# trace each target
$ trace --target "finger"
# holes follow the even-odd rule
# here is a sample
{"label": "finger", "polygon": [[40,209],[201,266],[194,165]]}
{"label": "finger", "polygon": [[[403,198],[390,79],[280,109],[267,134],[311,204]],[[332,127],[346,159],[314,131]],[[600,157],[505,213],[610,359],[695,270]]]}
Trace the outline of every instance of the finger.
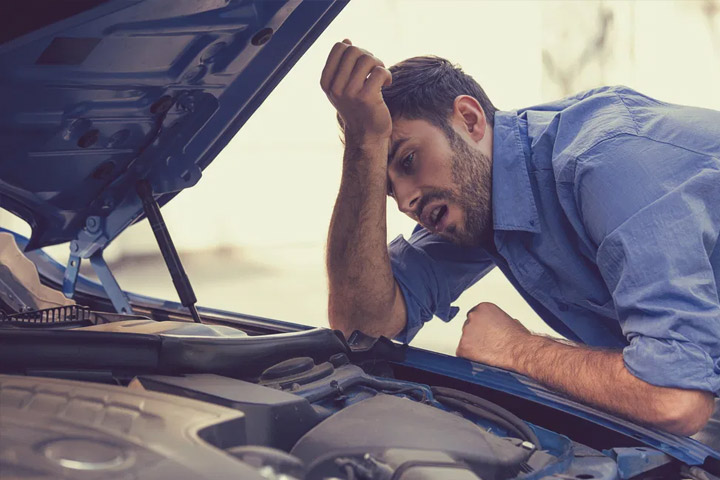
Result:
{"label": "finger", "polygon": [[[343,43],[346,43],[348,45],[353,45],[351,41],[351,40],[346,38],[346,39],[343,40]],[[372,55],[373,55],[372,53],[366,50],[364,50],[367,54]]]}
{"label": "finger", "polygon": [[388,69],[382,66],[375,66],[370,72],[361,91],[361,94],[367,94],[381,91],[381,87],[388,86],[392,83],[392,75]]}
{"label": "finger", "polygon": [[338,42],[334,44],[329,54],[322,72],[320,81],[322,89],[327,93],[331,85],[332,80],[334,77],[338,66],[346,49],[348,48],[348,44],[344,42]]}
{"label": "finger", "polygon": [[382,66],[382,62],[378,59],[370,55],[363,55],[358,58],[352,71],[345,90],[346,93],[352,94],[356,93],[362,89],[371,71],[377,66]]}
{"label": "finger", "polygon": [[338,66],[334,77],[331,83],[330,92],[336,96],[342,95],[345,90],[351,74],[356,62],[360,56],[366,53],[364,50],[354,46],[348,46],[345,50]]}

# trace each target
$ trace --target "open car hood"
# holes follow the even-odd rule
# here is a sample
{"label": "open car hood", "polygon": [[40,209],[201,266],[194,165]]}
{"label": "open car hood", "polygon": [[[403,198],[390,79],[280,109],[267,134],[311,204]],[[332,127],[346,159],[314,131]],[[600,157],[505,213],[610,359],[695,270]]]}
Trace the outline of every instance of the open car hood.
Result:
{"label": "open car hood", "polygon": [[139,179],[147,179],[160,206],[199,180],[202,173],[298,59],[344,6],[347,0],[80,0],[69,2],[30,0],[4,19],[0,48],[0,183],[0,206],[28,221],[33,231],[27,250],[70,241],[73,255],[88,259],[130,225],[144,217],[142,204],[134,189]]}

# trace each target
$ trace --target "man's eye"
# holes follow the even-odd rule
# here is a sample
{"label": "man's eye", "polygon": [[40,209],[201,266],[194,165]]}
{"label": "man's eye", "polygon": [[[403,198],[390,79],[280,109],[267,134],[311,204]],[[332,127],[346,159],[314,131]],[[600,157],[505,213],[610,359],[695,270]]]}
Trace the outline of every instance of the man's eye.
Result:
{"label": "man's eye", "polygon": [[414,153],[411,153],[405,157],[401,160],[401,166],[403,170],[407,171],[411,170],[414,162]]}

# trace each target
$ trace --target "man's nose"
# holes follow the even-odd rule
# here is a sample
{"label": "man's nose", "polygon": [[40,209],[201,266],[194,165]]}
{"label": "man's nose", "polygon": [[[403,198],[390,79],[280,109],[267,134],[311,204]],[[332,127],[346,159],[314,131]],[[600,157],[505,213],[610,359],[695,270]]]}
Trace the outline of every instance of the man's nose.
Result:
{"label": "man's nose", "polygon": [[406,181],[400,181],[394,183],[393,187],[396,200],[400,211],[414,218],[418,200],[421,198],[421,192],[412,182]]}

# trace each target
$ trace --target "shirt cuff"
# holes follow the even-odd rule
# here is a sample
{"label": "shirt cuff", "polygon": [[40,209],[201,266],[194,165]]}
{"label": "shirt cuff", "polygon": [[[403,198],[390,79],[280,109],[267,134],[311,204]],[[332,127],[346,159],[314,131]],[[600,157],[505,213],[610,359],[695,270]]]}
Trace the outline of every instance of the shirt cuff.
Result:
{"label": "shirt cuff", "polygon": [[707,391],[715,393],[720,390],[720,360],[716,361],[704,350],[694,343],[646,336],[637,336],[631,339],[630,345],[623,350],[623,357],[625,365],[632,374],[640,379],[657,386]]}
{"label": "shirt cuff", "polygon": [[[433,317],[433,314],[422,308],[412,299],[412,295],[405,285],[401,281],[396,278],[397,282],[404,297],[407,311],[407,319],[406,324],[402,331],[397,334],[394,339],[404,344],[409,344],[412,339],[417,335],[426,322],[430,321]],[[448,322],[454,318],[459,311],[459,307],[451,306],[449,310],[448,319],[442,318],[441,321]]]}
{"label": "shirt cuff", "polygon": [[[459,308],[449,305],[449,292],[446,284],[440,282],[428,272],[417,267],[422,264],[419,258],[413,257],[426,255],[417,250],[401,236],[397,236],[389,245],[391,268],[395,279],[404,297],[407,314],[405,328],[393,338],[398,341],[407,344],[414,338],[423,326],[425,322],[430,321],[436,314],[443,322],[448,322],[458,314]],[[427,305],[421,300],[423,293],[427,296],[434,297],[423,291],[431,281],[436,284],[435,291],[437,296]],[[447,304],[447,308],[442,307]]]}
{"label": "shirt cuff", "polygon": [[406,320],[406,324],[402,331],[395,336],[395,340],[407,344],[415,337],[426,321],[433,317],[427,318],[427,314],[423,315],[421,309],[417,303],[411,300],[410,295],[411,295],[407,288],[402,282],[398,280],[398,284],[404,297],[407,313]]}

